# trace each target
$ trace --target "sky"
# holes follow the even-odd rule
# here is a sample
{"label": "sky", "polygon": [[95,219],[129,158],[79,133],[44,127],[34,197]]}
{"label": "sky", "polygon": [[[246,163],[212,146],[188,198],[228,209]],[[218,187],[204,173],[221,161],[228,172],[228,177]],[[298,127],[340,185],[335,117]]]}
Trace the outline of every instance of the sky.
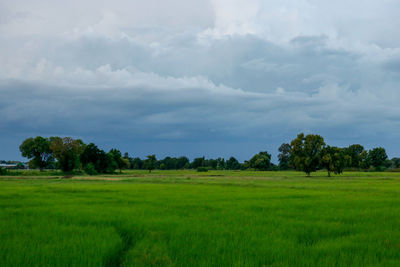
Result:
{"label": "sky", "polygon": [[211,157],[235,157],[242,161],[261,151],[268,151],[276,162],[277,149],[283,143],[290,142],[299,132],[322,135],[329,145],[344,146],[359,143],[368,149],[383,146],[390,157],[400,156],[400,9],[400,2],[396,0],[355,0],[351,1],[305,0],[124,0],[104,1],[0,0],[0,159],[22,159],[18,147],[25,138],[37,136],[69,136],[82,139],[86,143],[94,142],[102,149],[108,150],[115,147],[134,156],[142,157],[155,153],[159,159],[166,156]]}

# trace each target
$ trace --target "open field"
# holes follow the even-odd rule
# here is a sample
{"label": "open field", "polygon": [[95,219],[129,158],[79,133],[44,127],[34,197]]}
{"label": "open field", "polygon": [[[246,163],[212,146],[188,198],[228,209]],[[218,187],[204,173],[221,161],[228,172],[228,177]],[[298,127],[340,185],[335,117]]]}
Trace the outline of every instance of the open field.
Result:
{"label": "open field", "polygon": [[400,173],[379,173],[349,172],[340,176],[326,177],[326,172],[315,173],[309,178],[299,172],[212,171],[204,173],[192,171],[155,171],[150,174],[145,171],[127,171],[120,175],[88,176],[78,176],[71,179],[59,179],[63,174],[55,172],[44,175],[32,172],[30,176],[0,176],[0,266],[273,266],[400,266]]}

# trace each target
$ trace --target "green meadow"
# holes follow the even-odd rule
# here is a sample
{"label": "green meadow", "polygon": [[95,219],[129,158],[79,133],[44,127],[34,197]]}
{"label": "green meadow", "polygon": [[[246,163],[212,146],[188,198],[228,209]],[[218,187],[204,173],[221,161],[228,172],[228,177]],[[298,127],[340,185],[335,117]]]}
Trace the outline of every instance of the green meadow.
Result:
{"label": "green meadow", "polygon": [[328,178],[326,172],[316,172],[310,178],[299,172],[212,171],[201,173],[194,171],[126,171],[119,175],[89,176],[77,176],[66,180],[59,172],[44,173],[32,172],[0,177],[0,266],[400,266],[400,173],[349,172]]}

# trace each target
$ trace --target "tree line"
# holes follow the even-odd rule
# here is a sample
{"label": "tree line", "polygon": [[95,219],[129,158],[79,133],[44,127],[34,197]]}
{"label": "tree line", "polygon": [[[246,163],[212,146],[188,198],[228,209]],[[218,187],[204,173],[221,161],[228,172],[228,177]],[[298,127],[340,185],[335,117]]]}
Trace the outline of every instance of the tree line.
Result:
{"label": "tree line", "polygon": [[41,137],[29,138],[23,141],[19,148],[23,157],[29,158],[29,168],[46,169],[59,169],[66,173],[77,171],[83,171],[88,174],[93,175],[98,174],[113,173],[117,170],[128,169],[146,170],[150,172],[154,169],[166,170],[195,169],[199,171],[218,170],[243,170],[250,169],[262,171],[281,170],[293,170],[304,171],[308,176],[312,172],[323,169],[327,170],[329,177],[331,173],[340,174],[345,169],[382,171],[383,170],[400,168],[400,158],[389,160],[384,148],[380,147],[367,150],[360,144],[354,144],[343,148],[326,145],[322,136],[301,133],[289,143],[283,143],[279,148],[278,165],[271,162],[271,155],[266,151],[259,152],[250,159],[242,163],[232,156],[227,161],[223,158],[209,159],[203,157],[195,158],[191,161],[186,157],[167,157],[158,160],[155,155],[149,155],[144,159],[137,157],[130,157],[128,153],[122,154],[119,150],[114,148],[107,152],[97,147],[94,143],[86,144],[81,140],[68,137]]}
{"label": "tree line", "polygon": [[322,136],[313,134],[305,135],[301,133],[289,143],[285,143],[280,146],[278,156],[281,168],[293,169],[303,171],[309,176],[311,172],[323,169],[327,170],[329,177],[332,173],[341,174],[345,168],[349,168],[357,170],[368,170],[381,171],[390,168],[395,169],[400,167],[400,158],[395,158],[389,160],[384,148],[380,147],[374,148],[370,150],[365,150],[363,146],[359,144],[354,144],[343,148],[326,145]]}

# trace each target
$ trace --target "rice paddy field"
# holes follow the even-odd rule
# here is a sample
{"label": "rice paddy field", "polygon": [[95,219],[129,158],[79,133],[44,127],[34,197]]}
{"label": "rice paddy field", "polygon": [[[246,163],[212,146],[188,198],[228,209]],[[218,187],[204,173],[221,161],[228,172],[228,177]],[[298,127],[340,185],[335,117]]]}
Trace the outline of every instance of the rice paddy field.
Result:
{"label": "rice paddy field", "polygon": [[308,177],[299,172],[212,171],[201,173],[193,171],[125,171],[121,175],[101,176],[78,176],[67,180],[55,171],[44,175],[35,172],[0,177],[0,266],[400,266],[400,173],[390,173],[350,172],[328,178],[326,172],[317,172]]}

